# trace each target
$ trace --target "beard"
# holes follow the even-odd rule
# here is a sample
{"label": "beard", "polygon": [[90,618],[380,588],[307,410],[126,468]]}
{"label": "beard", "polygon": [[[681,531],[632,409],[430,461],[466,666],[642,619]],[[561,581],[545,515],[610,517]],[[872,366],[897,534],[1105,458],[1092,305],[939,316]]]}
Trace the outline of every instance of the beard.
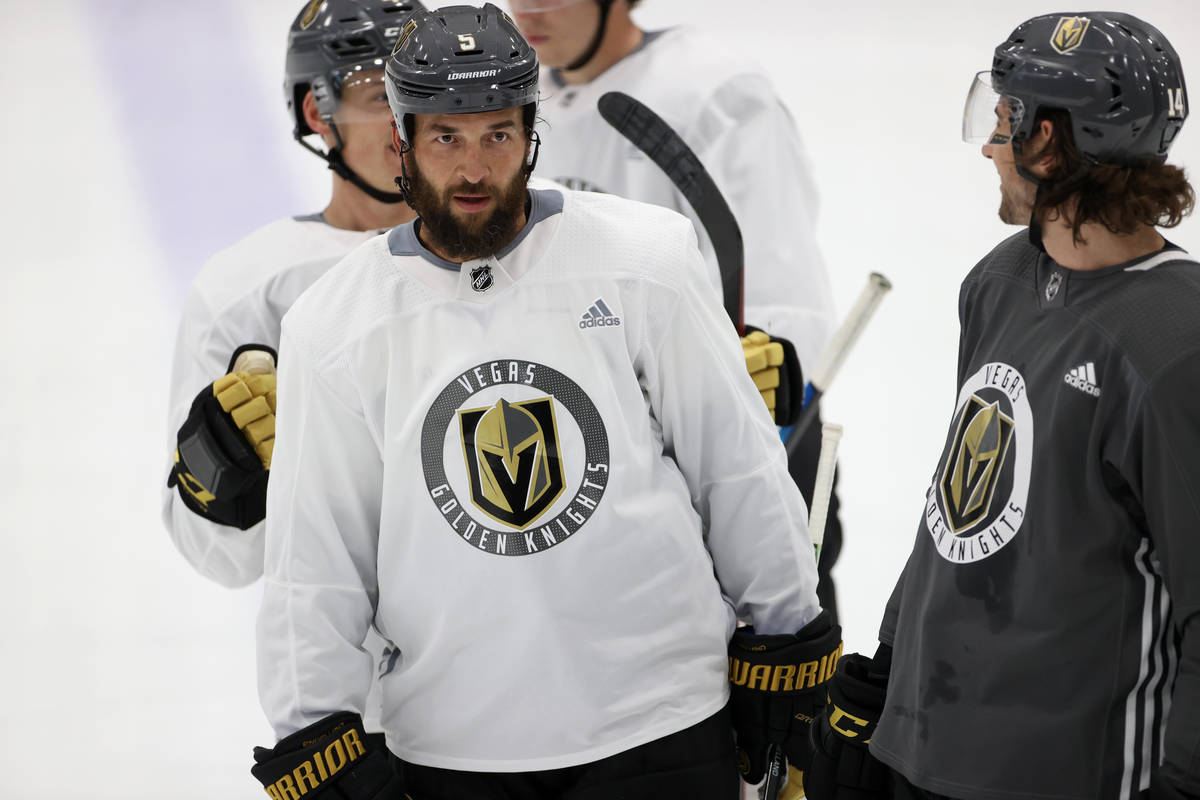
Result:
{"label": "beard", "polygon": [[[422,175],[415,158],[409,157],[410,186],[410,201],[421,222],[421,231],[435,250],[450,260],[462,262],[482,258],[496,253],[512,241],[519,232],[518,223],[525,210],[528,173],[523,166],[505,187],[487,183],[474,184],[461,182],[440,192]],[[493,209],[487,216],[472,214],[464,220],[455,215],[453,205],[454,194],[487,195],[494,201]]]}
{"label": "beard", "polygon": [[1014,173],[1011,181],[1001,180],[1001,202],[998,215],[1003,223],[1016,225],[1029,225],[1036,198],[1037,189],[1036,185]]}
{"label": "beard", "polygon": [[1017,225],[1025,225],[1030,222],[1031,212],[1031,207],[1025,205],[1006,191],[1002,190],[1002,197],[998,214],[1003,223]]}

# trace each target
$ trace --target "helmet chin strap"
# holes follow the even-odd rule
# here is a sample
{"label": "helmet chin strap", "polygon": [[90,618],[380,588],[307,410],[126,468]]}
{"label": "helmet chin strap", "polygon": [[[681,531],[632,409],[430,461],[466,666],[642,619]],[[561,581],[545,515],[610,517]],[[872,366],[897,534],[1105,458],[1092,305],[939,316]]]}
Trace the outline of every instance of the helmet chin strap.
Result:
{"label": "helmet chin strap", "polygon": [[1036,175],[1020,162],[1021,152],[1021,142],[1013,140],[1014,165],[1018,175],[1034,184],[1037,188],[1028,229],[1030,243],[1045,253],[1042,222],[1037,210],[1050,187],[1059,188],[1080,182],[1097,162],[1084,156],[1075,171],[1064,179],[1052,183],[1046,179]]}
{"label": "helmet chin strap", "polygon": [[399,191],[399,195],[408,206],[415,212],[417,212],[411,198],[411,180],[407,174],[405,156],[412,151],[412,147],[406,142],[402,142],[401,146],[400,155],[401,176],[395,177],[394,180]]}
{"label": "helmet chin strap", "polygon": [[582,68],[594,58],[605,36],[608,17],[611,6],[614,0],[597,0],[600,8],[600,19],[595,33],[589,45],[582,55],[562,69],[564,71],[574,71]]}
{"label": "helmet chin strap", "polygon": [[305,141],[297,130],[295,138],[302,146],[327,163],[328,168],[340,177],[346,180],[366,194],[377,201],[389,204],[393,204],[407,201],[403,193],[394,193],[381,190],[369,184],[350,168],[342,155],[343,142],[336,125],[331,119],[327,121],[336,140],[336,145],[330,149],[328,153],[322,152]]}

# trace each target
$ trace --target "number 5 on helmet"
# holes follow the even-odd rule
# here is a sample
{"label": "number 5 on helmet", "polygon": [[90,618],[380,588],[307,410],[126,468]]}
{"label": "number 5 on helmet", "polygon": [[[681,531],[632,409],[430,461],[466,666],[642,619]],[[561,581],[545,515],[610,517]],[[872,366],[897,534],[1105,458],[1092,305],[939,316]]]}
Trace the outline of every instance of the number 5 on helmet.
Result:
{"label": "number 5 on helmet", "polygon": [[231,361],[231,372],[203,389],[194,400],[187,418],[179,430],[173,468],[168,480],[168,487],[178,487],[181,500],[193,512],[220,524],[246,529],[265,518],[266,487],[274,444],[276,399],[275,352],[262,344],[239,347]]}

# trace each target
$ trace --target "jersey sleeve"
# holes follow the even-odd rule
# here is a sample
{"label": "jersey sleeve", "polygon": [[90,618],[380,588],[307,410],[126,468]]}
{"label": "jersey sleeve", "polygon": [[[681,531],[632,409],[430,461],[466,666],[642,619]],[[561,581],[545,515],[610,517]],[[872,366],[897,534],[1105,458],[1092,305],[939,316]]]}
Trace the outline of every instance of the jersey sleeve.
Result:
{"label": "jersey sleeve", "polygon": [[[832,335],[834,316],[829,278],[815,238],[817,195],[809,161],[793,119],[763,74],[745,73],[734,77],[718,87],[691,127],[690,143],[727,200],[741,228],[745,252],[744,310],[746,323],[793,341],[806,376],[814,367]],[[706,241],[701,241],[706,257],[710,256]]]}
{"label": "jersey sleeve", "polygon": [[1180,656],[1164,743],[1163,773],[1185,791],[1200,795],[1200,583],[1195,579],[1200,570],[1200,408],[1195,399],[1200,396],[1200,352],[1190,352],[1160,371],[1148,387],[1142,405],[1140,442],[1136,442],[1131,453],[1133,479],[1171,602],[1176,635],[1180,638]]}
{"label": "jersey sleeve", "polygon": [[705,527],[706,542],[720,586],[741,619],[752,621],[760,633],[794,633],[820,612],[815,590],[817,579],[813,547],[807,531],[805,503],[788,473],[785,452],[762,399],[746,371],[737,335],[704,276],[705,265],[687,226],[689,269],[674,297],[673,306],[662,315],[666,321],[649,346],[654,351],[644,368],[644,381],[653,416],[660,425],[665,452],[676,461]]}
{"label": "jersey sleeve", "polygon": [[202,575],[222,585],[236,587],[248,585],[262,575],[263,541],[264,526],[261,522],[245,530],[216,523],[195,513],[184,504],[175,488],[167,488],[167,477],[172,466],[178,430],[182,425],[197,394],[216,379],[226,374],[231,356],[238,346],[249,343],[275,344],[276,334],[263,338],[265,332],[245,331],[242,340],[213,313],[200,295],[193,291],[188,297],[176,338],[169,395],[166,467],[161,475],[162,516],[173,543],[189,563]]}
{"label": "jersey sleeve", "polygon": [[286,317],[280,352],[288,352],[278,371],[277,440],[268,490],[264,593],[257,624],[257,658],[260,701],[270,723],[281,738],[339,710],[363,713],[372,674],[372,658],[363,647],[377,604],[376,564],[383,469],[381,453],[351,388],[352,382],[340,372],[322,373],[302,346],[289,333]]}

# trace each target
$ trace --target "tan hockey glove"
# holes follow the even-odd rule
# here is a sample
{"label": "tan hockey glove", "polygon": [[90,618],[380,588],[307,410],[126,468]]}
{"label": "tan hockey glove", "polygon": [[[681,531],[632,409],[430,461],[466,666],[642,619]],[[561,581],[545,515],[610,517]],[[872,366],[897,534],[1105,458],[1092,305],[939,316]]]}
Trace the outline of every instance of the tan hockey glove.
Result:
{"label": "tan hockey glove", "polygon": [[794,347],[785,339],[770,336],[763,331],[747,326],[748,334],[741,339],[747,369],[776,423],[784,426],[792,424],[799,413],[803,392],[803,379]]}
{"label": "tan hockey glove", "polygon": [[248,360],[242,347],[231,366],[232,371],[201,391],[194,400],[187,418],[179,430],[173,468],[168,481],[169,488],[178,486],[181,499],[192,511],[217,523],[247,529],[264,518],[267,479],[274,445],[276,397],[276,379],[274,373],[274,353],[256,349],[257,356]]}
{"label": "tan hockey glove", "polygon": [[251,374],[244,371],[225,375],[213,383],[212,392],[221,407],[229,416],[258,456],[264,469],[270,469],[275,433],[276,389],[276,376],[272,374]]}

